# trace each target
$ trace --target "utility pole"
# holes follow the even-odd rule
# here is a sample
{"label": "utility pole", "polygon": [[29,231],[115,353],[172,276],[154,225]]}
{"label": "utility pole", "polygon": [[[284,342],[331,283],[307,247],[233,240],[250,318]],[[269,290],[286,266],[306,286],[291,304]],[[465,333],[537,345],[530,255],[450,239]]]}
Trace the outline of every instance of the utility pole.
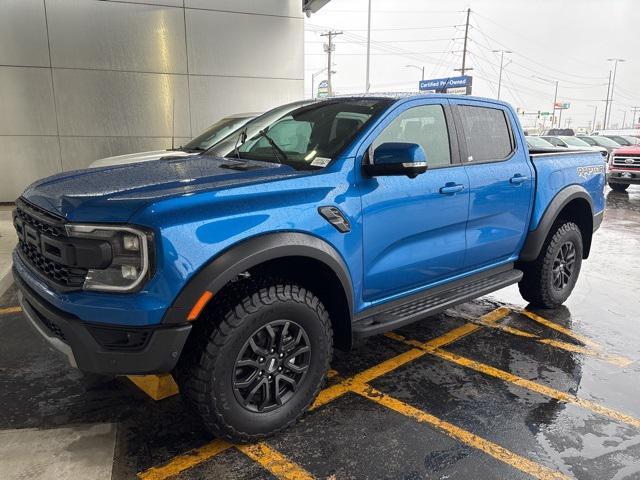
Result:
{"label": "utility pole", "polygon": [[591,130],[592,131],[596,130],[596,120],[598,107],[597,105],[593,105],[590,107],[594,108],[594,113]]}
{"label": "utility pole", "polygon": [[[614,92],[617,69],[617,67],[618,63],[622,63],[626,60],[619,58],[611,58],[606,60],[614,63],[613,78],[611,84],[611,93],[610,97],[611,107],[609,110],[609,119],[610,121],[611,112],[613,105]],[[609,120],[607,123],[606,127],[608,127]]]}
{"label": "utility pole", "polygon": [[328,40],[326,44],[324,44],[324,50],[327,54],[327,72],[328,92],[328,96],[333,96],[332,79],[332,71],[331,67],[332,63],[332,54],[335,49],[335,45],[333,42],[333,38],[338,35],[340,35],[344,32],[338,31],[329,31],[320,35],[321,36],[326,36]]}
{"label": "utility pole", "polygon": [[469,7],[467,10],[464,41],[463,52],[462,63],[460,71],[462,76],[466,75],[465,74],[466,68],[467,45],[468,40],[468,36],[470,17],[471,10]]}
{"label": "utility pole", "polygon": [[[463,77],[467,71],[473,69],[466,66],[466,60],[468,51],[467,50],[468,38],[469,34],[470,18],[471,10],[469,7],[467,10],[465,29],[464,44],[463,49],[462,64],[460,69],[454,69],[454,71],[459,71]],[[471,94],[471,86],[466,86],[466,94],[469,95]]]}
{"label": "utility pole", "polygon": [[604,117],[602,125],[602,129],[606,129],[607,122],[607,118],[609,107],[609,98],[611,86],[612,73],[611,69],[609,73],[609,78],[607,90],[607,93],[605,101],[605,108]]}
{"label": "utility pole", "polygon": [[[553,108],[552,127],[553,127],[555,120],[555,115],[557,100],[558,89],[559,85],[559,81],[555,80],[555,88],[554,99]],[[561,120],[562,110],[560,110],[560,117],[559,121]]]}
{"label": "utility pole", "polygon": [[623,112],[623,114],[622,129],[626,128],[625,127],[626,121],[626,116],[627,112],[626,109],[621,111]]}
{"label": "utility pole", "polygon": [[505,53],[509,54],[513,52],[512,51],[504,50],[493,50],[494,53],[501,53],[500,64],[499,79],[498,86],[497,99],[500,100],[501,86],[503,69],[504,67],[504,55]]}
{"label": "utility pole", "polygon": [[372,0],[368,0],[368,12],[367,35],[366,60],[366,75],[365,92],[368,93],[370,89],[370,55],[371,33],[371,6]]}

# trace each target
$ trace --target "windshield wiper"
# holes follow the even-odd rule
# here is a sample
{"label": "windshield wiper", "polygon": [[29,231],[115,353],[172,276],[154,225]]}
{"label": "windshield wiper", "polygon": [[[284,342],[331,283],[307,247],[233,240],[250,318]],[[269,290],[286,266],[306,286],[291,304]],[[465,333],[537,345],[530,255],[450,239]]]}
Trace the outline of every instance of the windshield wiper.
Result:
{"label": "windshield wiper", "polygon": [[239,159],[241,159],[240,155],[239,148],[242,144],[244,144],[247,138],[247,126],[244,126],[241,130],[236,141],[234,148],[234,152],[235,156]]}
{"label": "windshield wiper", "polygon": [[287,161],[288,157],[286,154],[276,143],[268,134],[268,127],[258,132],[258,135],[264,137],[271,146],[273,150],[278,155],[274,155],[280,164],[282,163],[278,157],[279,154],[283,160]]}

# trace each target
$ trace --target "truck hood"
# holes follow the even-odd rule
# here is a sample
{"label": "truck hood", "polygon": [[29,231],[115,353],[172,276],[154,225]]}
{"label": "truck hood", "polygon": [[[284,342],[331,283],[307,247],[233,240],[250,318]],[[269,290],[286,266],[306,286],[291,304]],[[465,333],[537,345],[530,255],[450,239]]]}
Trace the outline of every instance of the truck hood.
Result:
{"label": "truck hood", "polygon": [[174,151],[164,150],[153,151],[141,152],[123,155],[108,157],[96,160],[89,165],[89,168],[108,166],[118,165],[155,160],[165,157],[179,157],[194,156],[199,153],[191,153],[178,150]]}
{"label": "truck hood", "polygon": [[238,160],[200,155],[200,156],[153,161],[65,172],[35,182],[24,191],[22,198],[46,210],[64,217],[71,221],[92,222],[125,222],[139,209],[158,200],[222,188],[229,188],[254,182],[261,182],[306,174],[310,171],[298,171],[289,166],[248,160]]}
{"label": "truck hood", "polygon": [[640,146],[628,146],[624,147],[618,148],[614,150],[614,154],[619,155],[640,155]]}

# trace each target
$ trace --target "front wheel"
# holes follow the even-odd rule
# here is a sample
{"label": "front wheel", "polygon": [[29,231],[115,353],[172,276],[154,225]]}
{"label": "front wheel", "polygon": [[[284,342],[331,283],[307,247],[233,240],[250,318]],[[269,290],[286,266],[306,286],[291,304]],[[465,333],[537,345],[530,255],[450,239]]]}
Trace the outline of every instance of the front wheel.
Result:
{"label": "front wheel", "polygon": [[628,189],[629,185],[630,184],[615,183],[611,183],[610,181],[609,186],[612,190],[613,190],[617,192],[624,192]]}
{"label": "front wheel", "polygon": [[[198,334],[207,334],[189,369],[183,391],[189,403],[195,406],[208,429],[215,435],[242,442],[256,441],[283,429],[296,420],[310,405],[317,395],[327,373],[332,352],[332,332],[330,319],[324,306],[314,294],[304,288],[289,284],[274,284],[265,288],[256,288],[225,312],[212,312],[211,318],[201,319],[210,322]],[[216,319],[216,314],[223,314],[224,318]]]}
{"label": "front wheel", "polygon": [[569,296],[575,286],[580,271],[583,252],[582,234],[578,226],[572,222],[558,222],[548,236],[537,259],[521,266],[524,273],[523,279],[519,282],[519,289],[523,298],[535,306],[554,308],[562,304]]}

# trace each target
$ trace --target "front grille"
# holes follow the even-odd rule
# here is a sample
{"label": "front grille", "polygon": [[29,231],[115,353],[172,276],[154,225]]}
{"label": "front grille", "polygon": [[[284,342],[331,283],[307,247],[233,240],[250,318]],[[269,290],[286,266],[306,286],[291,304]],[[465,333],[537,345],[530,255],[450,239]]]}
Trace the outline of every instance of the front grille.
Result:
{"label": "front grille", "polygon": [[640,169],[640,154],[626,154],[624,155],[615,155],[613,158],[612,166],[619,168],[627,169],[631,170]]}
{"label": "front grille", "polygon": [[[19,241],[19,251],[23,260],[30,267],[54,285],[66,289],[77,289],[82,288],[88,269],[67,266],[44,256],[42,252],[42,246],[37,240],[43,235],[60,240],[68,240],[64,226],[64,220],[40,208],[19,199],[16,203],[16,208],[14,212],[14,221]],[[31,227],[30,232],[25,231],[27,227]],[[26,238],[31,234],[31,242]]]}

